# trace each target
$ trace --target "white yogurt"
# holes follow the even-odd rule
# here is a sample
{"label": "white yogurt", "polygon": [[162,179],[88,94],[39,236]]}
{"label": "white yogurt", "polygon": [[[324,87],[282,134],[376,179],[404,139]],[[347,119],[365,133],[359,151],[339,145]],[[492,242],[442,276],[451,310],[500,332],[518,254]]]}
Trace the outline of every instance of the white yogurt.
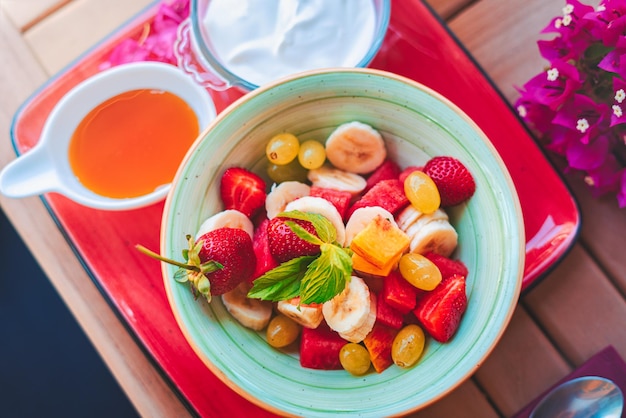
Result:
{"label": "white yogurt", "polygon": [[373,0],[212,0],[202,21],[212,42],[213,50],[224,67],[241,78],[257,85],[261,85],[279,77],[306,70],[333,67],[354,67],[365,56],[373,41],[376,17]]}

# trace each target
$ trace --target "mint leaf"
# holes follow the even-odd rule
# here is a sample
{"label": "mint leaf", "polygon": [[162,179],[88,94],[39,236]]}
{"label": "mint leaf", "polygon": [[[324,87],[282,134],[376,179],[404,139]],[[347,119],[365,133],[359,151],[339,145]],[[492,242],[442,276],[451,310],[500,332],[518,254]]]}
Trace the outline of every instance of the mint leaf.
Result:
{"label": "mint leaf", "polygon": [[276,301],[291,299],[299,295],[301,281],[308,267],[317,256],[302,256],[285,262],[254,280],[252,289],[248,293],[248,297],[265,300]]}
{"label": "mint leaf", "polygon": [[350,252],[343,248],[332,244],[321,244],[321,253],[314,261],[309,264],[305,274],[301,281],[300,294],[302,304],[317,303],[324,303],[343,291],[352,273],[352,262]]}
{"label": "mint leaf", "polygon": [[316,245],[320,245],[324,243],[321,239],[312,234],[302,227],[293,221],[285,221],[285,224],[301,239],[308,242]]}
{"label": "mint leaf", "polygon": [[[320,240],[327,243],[332,243],[336,241],[336,230],[333,224],[325,217],[319,214],[313,213],[306,213],[295,210],[294,211],[282,212],[276,216],[307,221],[312,223]],[[300,237],[310,242],[305,237]],[[318,242],[314,242],[312,243],[318,244]]]}

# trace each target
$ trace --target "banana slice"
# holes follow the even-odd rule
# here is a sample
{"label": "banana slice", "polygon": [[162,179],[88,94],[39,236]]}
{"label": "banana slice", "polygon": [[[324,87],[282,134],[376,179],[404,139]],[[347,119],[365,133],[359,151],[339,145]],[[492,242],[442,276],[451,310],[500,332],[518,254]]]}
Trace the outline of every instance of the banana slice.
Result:
{"label": "banana slice", "polygon": [[249,234],[252,240],[254,230],[254,226],[250,219],[243,213],[233,209],[229,209],[220,212],[206,219],[201,225],[196,234],[196,240],[203,235],[213,230],[225,227],[242,229]]}
{"label": "banana slice", "polygon": [[329,166],[322,166],[321,168],[309,170],[308,177],[313,186],[326,188],[349,192],[353,195],[356,195],[362,192],[365,188],[367,184],[366,179],[359,175]]}
{"label": "banana slice", "polygon": [[429,252],[434,252],[444,256],[449,257],[458,245],[458,235],[456,231],[449,221],[440,219],[428,222],[422,227],[418,229],[412,237],[409,248],[414,253],[425,254]]}
{"label": "banana slice", "polygon": [[310,193],[310,185],[296,181],[285,181],[273,187],[266,197],[265,206],[268,218],[270,219],[274,218],[277,214],[285,210],[286,205],[290,202],[301,197],[308,196]]}
{"label": "banana slice", "polygon": [[343,335],[350,336],[358,330],[363,333],[362,327],[369,322],[371,307],[371,301],[369,288],[362,279],[356,276],[352,276],[345,289],[339,294],[322,305],[322,312],[325,319],[330,328]]}
{"label": "banana slice", "polygon": [[300,305],[298,308],[299,298],[294,298],[294,299],[279,301],[277,304],[278,311],[305,327],[313,329],[318,327],[323,319],[322,309],[322,305]]}
{"label": "banana slice", "polygon": [[228,312],[240,323],[244,326],[253,330],[259,331],[265,328],[270,321],[273,309],[271,302],[258,299],[247,298],[247,294],[251,286],[249,282],[244,282],[229,292],[221,295],[222,301]]}
{"label": "banana slice", "polygon": [[362,341],[372,330],[377,318],[377,313],[376,296],[370,292],[370,308],[368,316],[363,325],[348,333],[339,333],[340,336],[346,340],[351,342],[358,343]]}
{"label": "banana slice", "polygon": [[287,204],[285,211],[297,210],[303,212],[315,213],[323,216],[329,220],[336,229],[337,241],[340,245],[344,245],[346,236],[345,231],[345,227],[341,216],[334,205],[325,199],[320,197],[308,196],[304,196]]}
{"label": "banana slice", "polygon": [[[411,238],[421,229],[430,222],[439,220],[446,221],[449,219],[447,213],[441,209],[437,209],[436,211],[430,214],[424,214],[416,210],[414,211],[420,215],[416,217],[412,214],[410,217],[404,216],[398,216],[398,224],[403,231]],[[404,211],[400,215],[406,215]]]}
{"label": "banana slice", "polygon": [[379,215],[384,218],[389,219],[394,226],[397,226],[392,213],[383,208],[378,206],[372,206],[370,207],[357,208],[352,214],[348,220],[345,227],[346,233],[345,246],[349,248],[352,239]]}
{"label": "banana slice", "polygon": [[352,173],[363,174],[369,173],[373,171],[382,164],[386,157],[387,153],[384,141],[380,133],[367,124],[356,121],[341,125],[333,131],[327,139],[325,145],[327,158],[335,167]]}

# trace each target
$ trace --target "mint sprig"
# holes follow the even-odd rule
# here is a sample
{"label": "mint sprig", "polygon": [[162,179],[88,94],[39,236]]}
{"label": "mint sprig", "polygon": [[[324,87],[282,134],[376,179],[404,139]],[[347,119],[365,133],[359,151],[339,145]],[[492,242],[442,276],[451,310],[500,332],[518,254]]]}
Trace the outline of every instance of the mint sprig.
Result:
{"label": "mint sprig", "polygon": [[331,299],[343,290],[352,273],[352,252],[348,249],[343,247],[336,242],[336,229],[329,220],[319,214],[307,213],[297,211],[281,212],[278,216],[308,221],[314,226],[317,236],[309,232],[293,221],[285,222],[297,236],[306,241],[320,246],[320,254],[316,256],[303,256],[285,262],[255,280],[252,289],[248,292],[248,297],[274,301],[285,300],[300,296],[300,304],[323,303]]}

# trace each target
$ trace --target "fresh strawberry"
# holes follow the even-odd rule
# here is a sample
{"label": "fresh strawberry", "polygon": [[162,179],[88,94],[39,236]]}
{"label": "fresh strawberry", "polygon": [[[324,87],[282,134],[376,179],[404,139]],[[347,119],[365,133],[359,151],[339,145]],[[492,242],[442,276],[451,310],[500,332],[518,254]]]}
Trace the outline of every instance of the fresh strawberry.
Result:
{"label": "fresh strawberry", "polygon": [[388,326],[395,329],[400,329],[403,324],[403,314],[399,311],[387,303],[383,294],[379,293],[377,296],[376,311],[376,321],[380,323]]}
{"label": "fresh strawberry", "polygon": [[302,367],[314,369],[331,370],[341,369],[342,367],[339,358],[340,349],[348,342],[329,328],[324,321],[315,329],[304,327],[302,329],[300,348],[300,363]]}
{"label": "fresh strawberry", "polygon": [[380,373],[393,364],[391,352],[393,341],[398,330],[386,326],[377,322],[372,330],[365,338],[363,342],[369,353],[374,369],[379,373]]}
{"label": "fresh strawberry", "polygon": [[458,160],[452,157],[446,156],[435,157],[428,161],[424,167],[424,172],[432,178],[439,190],[441,198],[441,206],[446,207],[457,205],[467,200],[474,194],[476,187],[474,179],[468,169]]}
{"label": "fresh strawberry", "polygon": [[455,333],[459,325],[462,316],[467,306],[466,285],[465,277],[460,275],[455,274],[444,280],[433,290],[425,294],[417,303],[414,313],[427,332],[436,340],[443,343],[448,341]]}
{"label": "fresh strawberry", "polygon": [[315,255],[319,253],[320,249],[319,245],[313,244],[306,241],[297,236],[285,222],[292,221],[300,226],[310,233],[316,235],[315,229],[311,223],[304,220],[292,219],[285,217],[275,217],[270,220],[267,230],[269,249],[275,260],[281,263],[297,257],[308,255]]}
{"label": "fresh strawberry", "polygon": [[351,192],[337,190],[315,186],[311,186],[310,191],[310,196],[323,198],[327,200],[334,205],[337,210],[342,217],[342,219],[346,219],[345,216],[347,212],[352,196]]}
{"label": "fresh strawberry", "polygon": [[396,179],[400,173],[400,168],[392,159],[387,159],[367,178],[365,191],[367,191],[373,187],[377,183],[383,180]]}
{"label": "fresh strawberry", "polygon": [[443,280],[455,274],[461,275],[467,277],[468,273],[468,269],[462,261],[458,260],[454,260],[436,253],[431,252],[424,255],[427,258],[437,266],[441,273]]}
{"label": "fresh strawberry", "polygon": [[278,262],[274,258],[270,252],[268,234],[268,228],[270,221],[266,217],[255,230],[252,242],[254,251],[256,258],[256,268],[250,279],[254,280],[268,271],[278,266]]}
{"label": "fresh strawberry", "polygon": [[402,277],[398,270],[393,270],[383,281],[383,288],[381,294],[386,304],[405,314],[414,309],[416,305],[417,296],[421,291],[412,285]]}
{"label": "fresh strawberry", "polygon": [[250,279],[255,269],[256,261],[250,236],[244,230],[237,228],[219,228],[202,235],[196,242],[203,241],[202,245],[197,254],[202,264],[211,261],[219,262],[223,267],[205,275],[209,279],[211,295],[220,295],[233,289],[242,282]]}
{"label": "fresh strawberry", "polygon": [[418,166],[410,166],[406,168],[399,174],[398,178],[403,184],[405,180],[412,172],[417,171],[422,171],[424,167]]}
{"label": "fresh strawberry", "polygon": [[220,189],[221,198],[225,209],[236,209],[243,213],[249,217],[253,217],[258,210],[264,206],[266,195],[265,191],[266,187],[264,180],[257,175],[243,168],[237,167],[233,167],[226,170],[221,178]]}
{"label": "fresh strawberry", "polygon": [[394,214],[408,205],[409,201],[404,192],[404,186],[399,180],[395,179],[381,180],[376,184],[349,208],[347,218],[357,209],[362,207],[379,206]]}

